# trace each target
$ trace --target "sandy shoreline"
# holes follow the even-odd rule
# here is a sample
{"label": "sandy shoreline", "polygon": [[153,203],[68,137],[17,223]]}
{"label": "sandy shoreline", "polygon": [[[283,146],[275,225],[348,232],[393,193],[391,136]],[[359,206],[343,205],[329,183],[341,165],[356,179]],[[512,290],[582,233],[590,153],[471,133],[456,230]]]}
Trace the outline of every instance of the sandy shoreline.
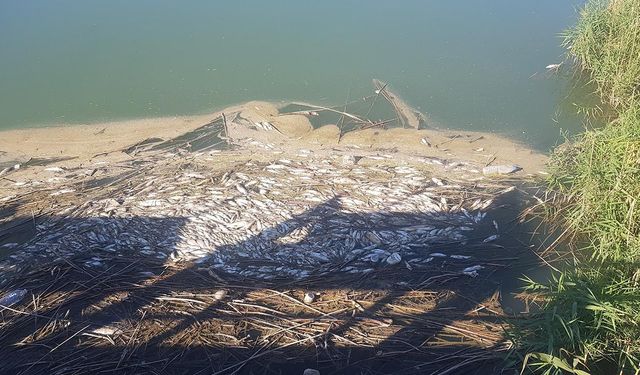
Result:
{"label": "sandy shoreline", "polygon": [[50,126],[19,129],[0,130],[0,163],[12,160],[23,161],[31,157],[51,157],[72,156],[80,158],[89,158],[96,154],[122,149],[140,140],[152,137],[171,138],[198,127],[214,118],[218,114],[215,112],[210,114],[146,118],[81,124],[55,124]]}
{"label": "sandy shoreline", "polygon": [[507,163],[520,165],[528,173],[535,173],[544,168],[547,156],[521,143],[496,134],[479,132],[450,130],[372,129],[348,132],[340,138],[338,127],[328,124],[314,129],[306,116],[297,115],[280,115],[275,104],[263,102],[250,102],[209,114],[126,120],[77,125],[67,125],[0,131],[0,165],[18,162],[23,163],[32,158],[75,158],[70,162],[62,162],[61,166],[86,163],[98,155],[107,153],[112,161],[124,158],[119,151],[132,145],[150,138],[171,139],[198,128],[225,113],[241,112],[252,121],[259,122],[267,121],[275,124],[287,137],[240,129],[237,137],[277,143],[285,148],[310,147],[318,149],[336,146],[349,146],[367,148],[397,149],[403,153],[483,161],[488,164]]}

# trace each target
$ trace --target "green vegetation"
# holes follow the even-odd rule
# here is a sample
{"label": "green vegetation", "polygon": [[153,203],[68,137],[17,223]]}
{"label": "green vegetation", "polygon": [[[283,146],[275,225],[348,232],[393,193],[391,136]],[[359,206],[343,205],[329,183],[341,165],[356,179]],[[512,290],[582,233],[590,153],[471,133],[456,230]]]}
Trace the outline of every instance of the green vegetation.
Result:
{"label": "green vegetation", "polygon": [[593,0],[581,11],[578,24],[566,33],[564,46],[568,48],[579,67],[589,72],[598,87],[603,99],[616,108],[625,108],[630,106],[639,99],[640,85],[639,81],[640,73],[640,2],[632,0]]}
{"label": "green vegetation", "polygon": [[585,132],[574,143],[555,152],[552,158],[550,188],[563,194],[561,211],[555,213],[554,219],[561,219],[573,233],[582,233],[581,239],[588,242],[589,251],[596,260],[603,262],[611,261],[632,263],[640,260],[640,106],[634,106],[624,111],[619,117],[604,128]]}
{"label": "green vegetation", "polygon": [[560,199],[549,204],[549,220],[561,227],[575,249],[572,263],[548,285],[529,281],[528,295],[541,301],[541,311],[522,321],[511,332],[519,350],[527,354],[523,357],[525,368],[536,373],[555,374],[640,374],[640,0],[612,0],[608,2],[592,1],[583,9],[577,26],[565,34],[565,43],[578,68],[590,76],[596,84],[604,102],[615,110],[616,118],[603,128],[587,131],[561,147],[554,153],[551,164],[550,189],[559,193]]}
{"label": "green vegetation", "polygon": [[604,267],[588,266],[582,265],[576,271],[564,272],[557,276],[552,283],[545,285],[529,281],[527,293],[544,298],[543,310],[528,319],[522,320],[511,333],[518,345],[518,349],[526,353],[525,364],[536,373],[555,374],[573,373],[578,375],[595,374],[637,373],[640,356],[640,315],[640,288],[636,282],[629,279],[629,269],[623,265]]}

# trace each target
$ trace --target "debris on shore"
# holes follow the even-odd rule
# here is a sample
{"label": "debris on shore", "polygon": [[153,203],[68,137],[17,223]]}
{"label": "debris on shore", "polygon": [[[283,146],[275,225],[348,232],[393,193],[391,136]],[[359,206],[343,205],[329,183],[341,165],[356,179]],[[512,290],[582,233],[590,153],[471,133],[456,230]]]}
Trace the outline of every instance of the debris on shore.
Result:
{"label": "debris on shore", "polygon": [[488,175],[506,175],[515,173],[523,169],[517,165],[493,165],[491,166],[487,166],[482,169],[483,174]]}
{"label": "debris on shore", "polygon": [[377,79],[373,79],[374,88],[376,88],[375,93],[384,97],[393,107],[403,127],[408,127],[418,129],[421,123],[424,119],[424,115],[414,109],[405,102],[395,93],[390,90],[387,83]]}
{"label": "debris on shore", "polygon": [[[481,173],[488,163],[454,157],[444,146],[460,140],[471,150],[479,136],[447,138],[430,132],[428,149],[417,133],[414,150],[363,144],[363,140],[390,135],[373,128],[335,136],[330,142],[316,135],[307,117],[296,113],[283,115],[267,105],[253,103],[237,111],[226,111],[200,127],[174,139],[145,139],[119,151],[117,160],[102,155],[80,165],[43,165],[31,175],[28,167],[15,171],[16,180],[3,181],[2,191],[12,192],[1,197],[7,215],[0,223],[0,245],[11,244],[8,255],[0,260],[0,287],[7,291],[25,291],[20,299],[2,293],[14,307],[0,322],[0,343],[8,347],[16,340],[40,354],[35,342],[61,346],[47,363],[33,363],[33,369],[90,368],[94,371],[113,369],[113,364],[154,363],[169,366],[164,354],[187,347],[208,351],[219,347],[214,373],[232,373],[251,363],[276,358],[281,350],[295,350],[303,367],[320,347],[332,362],[349,366],[353,349],[359,358],[374,363],[395,356],[430,358],[429,340],[443,340],[438,345],[455,347],[461,338],[472,344],[467,354],[445,354],[438,366],[465,358],[495,359],[509,346],[494,318],[501,314],[491,276],[514,256],[502,252],[493,211],[504,205],[503,200],[521,182],[513,177],[492,178]],[[88,353],[83,363],[67,364],[63,359],[77,347]],[[459,311],[439,310],[440,301],[453,300]],[[482,312],[482,323],[469,315],[473,310]],[[140,356],[121,357],[123,348]]]}
{"label": "debris on shore", "polygon": [[[195,261],[227,273],[262,279],[289,277],[296,279],[333,272],[366,273],[377,267],[393,266],[405,260],[417,267],[429,258],[428,254],[464,244],[467,255],[475,258],[474,249],[487,241],[476,232],[499,192],[511,186],[497,183],[482,184],[432,178],[417,166],[388,166],[369,162],[393,160],[390,156],[364,155],[358,164],[344,165],[341,156],[300,160],[279,159],[266,163],[248,161],[222,173],[207,166],[216,163],[216,154],[194,154],[182,163],[150,166],[142,175],[129,177],[123,186],[102,199],[93,199],[59,213],[52,213],[50,219],[37,225],[37,235],[9,257],[9,263],[30,263],[39,258],[67,258],[87,252],[94,254],[86,266],[104,267],[100,257],[110,254],[124,254],[180,262]],[[449,259],[448,264],[460,263],[460,273],[468,260]],[[51,196],[76,192],[67,188],[53,192]],[[435,165],[447,171],[467,168],[464,164],[451,168]],[[431,159],[422,159],[423,166],[433,166]],[[9,267],[6,260],[0,264],[3,269]]]}

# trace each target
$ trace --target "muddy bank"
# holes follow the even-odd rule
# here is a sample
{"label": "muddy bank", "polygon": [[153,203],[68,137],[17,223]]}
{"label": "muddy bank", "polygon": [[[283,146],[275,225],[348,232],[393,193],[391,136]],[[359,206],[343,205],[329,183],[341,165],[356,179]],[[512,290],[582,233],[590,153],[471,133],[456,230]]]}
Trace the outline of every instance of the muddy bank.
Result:
{"label": "muddy bank", "polygon": [[[487,134],[430,130],[372,128],[347,132],[335,124],[313,125],[314,112],[286,114],[270,103],[254,102],[187,123],[179,132],[171,121],[155,134],[132,130],[111,148],[92,147],[95,128],[82,128],[53,143],[45,140],[59,129],[39,129],[41,135],[20,149],[6,140],[27,135],[12,131],[0,146],[10,156],[18,153],[69,158],[31,164],[27,161],[4,174],[0,187],[3,215],[0,238],[6,256],[0,261],[3,293],[23,289],[28,297],[4,311],[0,331],[3,346],[21,348],[2,357],[7,369],[33,373],[113,370],[123,366],[133,373],[138,370],[180,372],[196,373],[206,368],[215,373],[247,372],[268,365],[276,371],[313,369],[383,373],[398,372],[398,362],[405,373],[469,369],[481,361],[488,367],[496,366],[510,343],[501,333],[500,282],[496,275],[524,256],[528,249],[509,240],[509,231],[519,212],[508,207],[544,167],[545,157],[503,138]],[[484,175],[486,166],[518,164],[521,170],[506,176]],[[84,138],[86,147],[63,152]],[[46,347],[57,347],[56,354],[46,354]],[[34,362],[19,355],[47,359]]]}

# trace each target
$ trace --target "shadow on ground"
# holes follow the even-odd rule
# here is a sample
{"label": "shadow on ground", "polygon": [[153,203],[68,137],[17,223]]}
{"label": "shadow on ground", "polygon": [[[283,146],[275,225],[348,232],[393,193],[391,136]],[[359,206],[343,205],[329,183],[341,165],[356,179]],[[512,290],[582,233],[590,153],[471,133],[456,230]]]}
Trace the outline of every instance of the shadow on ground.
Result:
{"label": "shadow on ground", "polygon": [[[181,267],[125,246],[115,255],[101,250],[110,240],[96,242],[82,255],[22,272],[6,290],[24,288],[29,292],[22,302],[0,312],[0,374],[94,374],[103,373],[146,374],[301,374],[305,368],[316,368],[323,374],[410,374],[477,374],[502,373],[505,365],[502,359],[507,349],[500,324],[503,318],[498,297],[517,275],[510,270],[516,265],[536,266],[515,222],[521,201],[517,190],[495,201],[481,227],[468,243],[453,242],[434,244],[403,255],[403,259],[426,258],[433,251],[473,256],[472,260],[435,260],[431,262],[373,266],[372,272],[351,274],[339,271],[349,263],[336,264],[333,272],[314,274],[303,280],[283,277],[267,281],[242,277],[196,263]],[[182,218],[100,218],[101,225],[117,227],[111,242],[116,241],[136,219],[153,227],[148,236],[164,233],[177,241]],[[291,230],[301,226],[313,228],[298,246],[321,239],[329,218],[323,216],[323,205],[336,205],[330,200],[291,220]],[[389,218],[386,230],[401,231],[417,223],[424,224],[425,215],[385,212]],[[58,225],[80,227],[86,220],[86,237],[95,221],[91,218],[57,219]],[[493,219],[504,223],[498,243],[481,243],[487,234],[494,233]],[[486,268],[475,278],[461,274],[461,268],[480,263]],[[366,215],[350,214],[349,219],[367,226],[369,221]],[[305,304],[302,299],[309,290],[319,294],[313,303]],[[246,242],[239,242],[220,251],[244,251]],[[99,252],[102,260],[98,266],[91,266],[91,256]]]}

